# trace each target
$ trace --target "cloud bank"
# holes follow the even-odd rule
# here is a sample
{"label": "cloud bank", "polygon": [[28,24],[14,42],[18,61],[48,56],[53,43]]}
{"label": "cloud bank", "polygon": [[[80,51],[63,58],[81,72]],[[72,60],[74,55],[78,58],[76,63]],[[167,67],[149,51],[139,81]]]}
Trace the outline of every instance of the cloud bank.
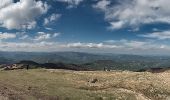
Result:
{"label": "cloud bank", "polygon": [[0,32],[0,40],[3,39],[11,39],[16,38],[16,34],[10,33],[5,33],[7,32],[4,33]]}

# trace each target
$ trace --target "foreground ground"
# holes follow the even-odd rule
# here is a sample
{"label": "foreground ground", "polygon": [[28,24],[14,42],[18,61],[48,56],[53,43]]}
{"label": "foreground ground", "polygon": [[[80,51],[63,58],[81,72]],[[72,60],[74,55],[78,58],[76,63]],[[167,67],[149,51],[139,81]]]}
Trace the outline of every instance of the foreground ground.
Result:
{"label": "foreground ground", "polygon": [[33,70],[24,70],[4,71],[0,71],[0,100],[170,100],[170,71],[159,73],[140,72],[116,71],[107,72],[97,71],[86,72],[78,71],[56,70],[35,69]]}

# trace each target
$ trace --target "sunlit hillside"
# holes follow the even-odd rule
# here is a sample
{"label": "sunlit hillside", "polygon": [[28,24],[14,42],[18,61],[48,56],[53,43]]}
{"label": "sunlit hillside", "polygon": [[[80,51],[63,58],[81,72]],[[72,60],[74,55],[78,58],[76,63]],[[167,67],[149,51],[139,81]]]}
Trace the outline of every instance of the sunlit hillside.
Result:
{"label": "sunlit hillside", "polygon": [[137,72],[121,71],[112,71],[108,72],[100,71],[80,71],[58,70],[36,69],[30,70],[22,70],[4,71],[0,71],[0,100],[57,100],[169,100],[170,98],[170,71],[166,71],[161,73]]}

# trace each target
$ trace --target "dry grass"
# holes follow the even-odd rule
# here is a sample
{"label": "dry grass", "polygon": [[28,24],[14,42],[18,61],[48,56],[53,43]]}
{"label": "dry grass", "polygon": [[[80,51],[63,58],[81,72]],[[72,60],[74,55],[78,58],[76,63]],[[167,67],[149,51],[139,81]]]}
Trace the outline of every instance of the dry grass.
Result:
{"label": "dry grass", "polygon": [[[81,71],[54,70],[36,69],[32,70],[27,70],[29,71],[24,70],[4,71],[0,71],[0,100],[19,100],[17,99],[24,100],[39,100],[37,99],[46,100],[170,100],[168,97],[170,97],[170,72],[168,71],[161,73],[151,73],[145,72],[137,73],[139,72],[117,71],[106,72],[98,71],[91,71],[87,72]],[[95,83],[89,82],[93,79],[99,80]]]}

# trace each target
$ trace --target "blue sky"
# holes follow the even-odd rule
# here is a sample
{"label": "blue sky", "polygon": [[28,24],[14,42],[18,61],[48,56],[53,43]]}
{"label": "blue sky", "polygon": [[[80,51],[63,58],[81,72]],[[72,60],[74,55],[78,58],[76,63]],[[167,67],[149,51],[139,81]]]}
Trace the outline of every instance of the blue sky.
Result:
{"label": "blue sky", "polygon": [[2,0],[2,2],[0,5],[0,51],[34,51],[39,52],[43,51],[47,52],[62,51],[75,51],[84,52],[107,53],[139,54],[169,54],[170,48],[170,6],[169,8],[170,0]]}

